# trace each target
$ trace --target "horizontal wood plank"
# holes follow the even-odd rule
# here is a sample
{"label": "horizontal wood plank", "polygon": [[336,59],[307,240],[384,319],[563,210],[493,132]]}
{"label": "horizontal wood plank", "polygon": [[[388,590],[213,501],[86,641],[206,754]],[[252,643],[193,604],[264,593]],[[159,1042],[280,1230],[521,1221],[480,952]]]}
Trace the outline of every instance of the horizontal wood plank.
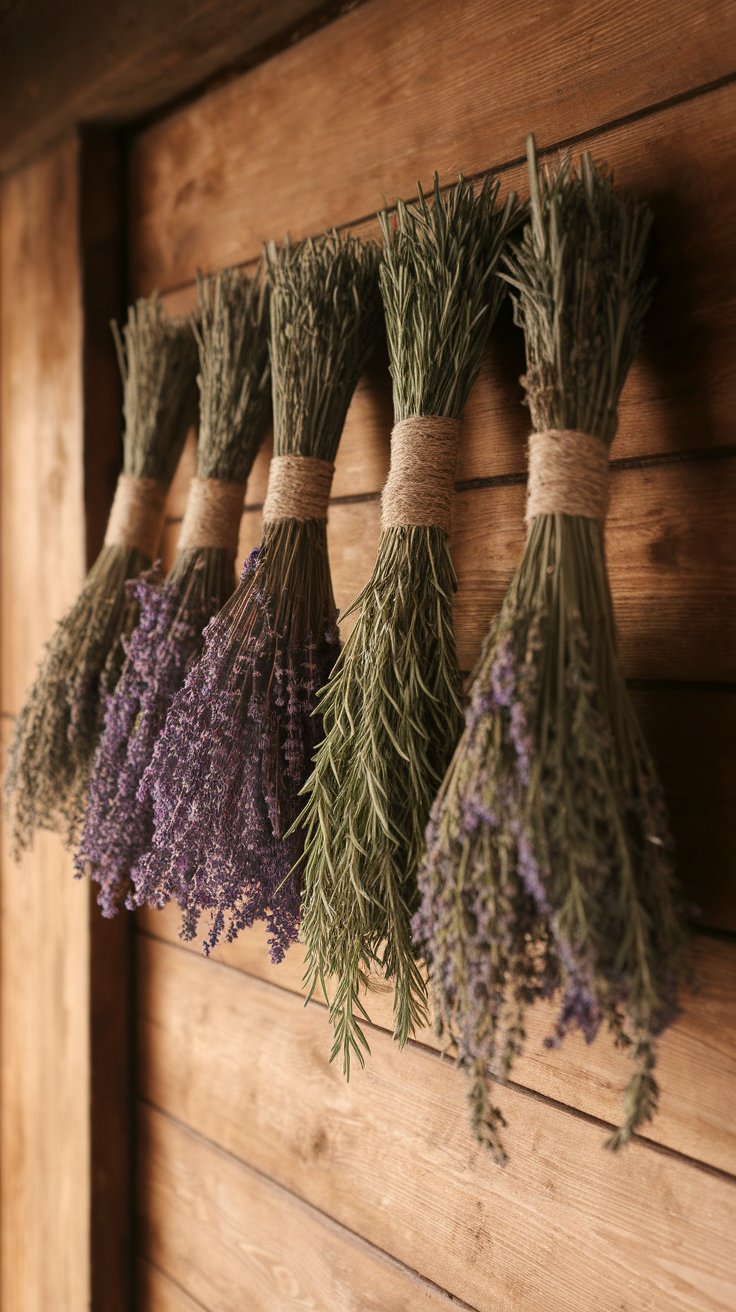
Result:
{"label": "horizontal wood plank", "polygon": [[142,1258],[138,1264],[137,1277],[138,1281],[136,1306],[140,1312],[204,1312],[209,1312],[204,1304],[194,1301],[181,1287],[146,1260]]}
{"label": "horizontal wood plank", "polygon": [[[90,1200],[98,1194],[91,1172],[90,1095],[90,982],[87,890],[75,887],[58,838],[44,833],[19,865],[12,861],[4,834],[0,864],[0,1305],[14,1312],[35,1312],[42,1308],[83,1309],[90,1304]],[[80,241],[80,146],[68,137],[18,172],[0,181],[0,707],[15,710],[55,615],[73,599],[83,572],[84,546],[82,499],[84,320],[82,298],[85,252]],[[13,725],[3,718],[3,739]]]}
{"label": "horizontal wood plank", "polygon": [[[736,458],[614,470],[611,479],[611,503],[607,527],[607,551],[622,663],[626,678],[732,681],[736,674],[736,554],[733,550],[736,525]],[[461,491],[456,498],[452,547],[459,583],[455,609],[455,627],[461,668],[472,669],[491,620],[498,610],[512,572],[521,557],[525,535],[524,516],[525,486],[500,484]],[[331,504],[328,533],[333,578],[338,607],[343,613],[371,575],[380,532],[380,506],[377,497],[366,501]],[[244,556],[261,537],[260,513],[253,511],[244,515],[239,552]],[[168,564],[177,540],[176,526],[170,523],[162,551]]]}
{"label": "horizontal wood plank", "polygon": [[[732,362],[736,329],[736,283],[731,256],[731,236],[736,220],[736,204],[729,161],[736,152],[736,84],[618,128],[593,135],[585,146],[614,167],[622,185],[650,201],[656,214],[650,264],[657,280],[640,354],[634,363],[621,400],[619,429],[612,452],[614,459],[732,446],[736,383]],[[522,406],[518,379],[523,371],[523,342],[507,308],[496,325],[481,374],[465,414],[459,469],[460,479],[483,478],[525,470],[524,441],[528,428],[528,413]],[[334,487],[335,495],[362,493],[380,488],[386,472],[392,408],[385,352],[379,349],[353,403],[342,439]],[[198,213],[190,213],[189,224],[195,233],[201,224],[207,247],[198,257],[214,268],[236,257],[232,251],[219,249],[217,217],[204,199]],[[172,312],[189,312],[196,300],[191,284],[165,299]],[[527,191],[525,170],[517,166],[504,175],[504,187]],[[255,470],[248,499],[262,501],[264,461]],[[283,220],[292,232],[303,197],[290,193],[291,213]],[[240,233],[243,227],[223,218],[222,234]],[[378,236],[376,223],[361,223],[356,229],[365,235]],[[229,157],[219,158],[220,166],[230,172]],[[163,267],[152,281],[165,282]]]}
{"label": "horizontal wood plank", "polygon": [[[387,1034],[373,1033],[374,1059],[347,1084],[327,1059],[326,1017],[323,1008],[305,1008],[288,993],[151,940],[141,944],[139,982],[142,1097],[480,1310],[499,1312],[611,1309],[724,1312],[731,1307],[736,1261],[731,1239],[736,1218],[736,1182],[636,1141],[615,1158],[602,1149],[603,1127],[511,1087],[502,1092],[511,1164],[496,1169],[469,1136],[464,1082],[451,1064],[417,1045],[400,1052]],[[157,1196],[155,1171],[145,1174],[144,1197],[152,1229],[177,1233],[191,1270],[197,1269],[196,1242],[207,1245],[207,1279],[218,1279],[210,1251],[220,1229],[229,1225],[224,1163],[216,1170],[179,1149],[171,1159],[177,1163],[176,1188]],[[251,1226],[252,1204],[242,1197],[226,1252],[236,1254]],[[290,1261],[294,1242],[288,1227],[272,1217],[267,1233],[291,1236],[276,1241],[280,1262]],[[178,1193],[197,1221],[183,1233],[170,1217]],[[217,1220],[205,1225],[210,1193],[218,1199]],[[162,1268],[169,1268],[155,1243],[148,1249]],[[350,1289],[368,1288],[353,1274]]]}
{"label": "horizontal wood plank", "polygon": [[717,80],[733,71],[733,52],[723,35],[729,31],[728,0],[671,0],[665,24],[653,0],[623,9],[604,0],[584,0],[573,9],[558,0],[529,8],[506,0],[462,0],[440,19],[434,0],[373,0],[271,61],[177,111],[135,138],[131,158],[131,258],[136,288],[168,288],[191,280],[197,267],[212,267],[254,257],[263,240],[290,232],[294,238],[372,213],[384,197],[414,195],[418,178],[428,182],[435,168],[445,183],[461,170],[470,175],[522,155],[526,130],[536,129],[540,147],[556,144]]}
{"label": "horizontal wood plank", "polygon": [[87,0],[64,0],[64,22],[59,24],[57,0],[32,0],[22,4],[6,3],[0,6],[0,171],[9,170],[56,137],[83,122],[123,123],[150,113],[225,68],[243,67],[255,51],[325,6],[318,0],[281,0],[273,6],[259,0],[192,0],[178,6],[175,24],[168,4],[153,0],[119,0],[111,7],[90,6]]}
{"label": "horizontal wood plank", "polygon": [[[624,670],[629,677],[733,677],[734,626],[733,571],[728,565],[729,539],[718,536],[718,517],[732,518],[731,461],[726,479],[717,477],[721,461],[644,470],[622,470],[613,475],[614,498],[608,536],[609,556]],[[736,930],[736,902],[733,879],[736,838],[734,739],[736,735],[736,695],[729,687],[694,687],[637,688],[632,694],[667,791],[681,877],[688,890],[695,918],[711,927]],[[486,628],[497,608],[523,540],[521,487],[499,487],[464,493],[457,499],[466,508],[455,515],[461,547],[456,552],[460,581],[456,613],[460,660],[466,670],[473,667]],[[343,613],[370,576],[378,537],[378,504],[373,502],[331,506],[329,540],[337,602]],[[240,554],[243,559],[261,537],[260,512],[245,512],[241,531]],[[171,523],[165,532],[164,551],[167,566],[173,560],[179,525]],[[700,496],[715,505],[715,520],[698,517]],[[679,507],[692,491],[692,517],[681,517]],[[345,637],[352,622],[342,624]]]}
{"label": "horizontal wood plank", "polygon": [[193,1298],[209,1312],[336,1312],[414,1312],[450,1312],[456,1305],[450,1298],[284,1191],[150,1108],[143,1107],[140,1119],[141,1210],[144,1248],[160,1268],[171,1273]]}
{"label": "horizontal wood plank", "polygon": [[[642,1137],[736,1174],[736,1133],[732,1113],[736,1071],[736,1022],[732,1011],[736,991],[736,944],[697,934],[693,946],[694,967],[698,981],[697,990],[682,999],[683,1013],[662,1039],[658,1057],[658,1075],[662,1088],[662,1103],[656,1119],[642,1131]],[[627,1077],[628,1063],[603,1034],[593,1046],[572,1035],[553,1053],[543,1048],[543,1040],[550,1032],[554,1016],[552,1005],[539,1003],[529,1013],[527,1050],[514,1069],[514,1082],[612,1124],[620,1114],[620,1096]],[[296,943],[277,967],[269,959],[265,929],[257,926],[213,952],[215,961],[304,997],[304,947]],[[146,910],[139,913],[139,927],[151,936],[190,951],[206,970],[199,942],[182,943],[178,936],[179,910],[171,906],[162,911]],[[374,1026],[391,1032],[393,1025],[393,991],[377,974],[366,1003]],[[431,1024],[417,1033],[417,1041],[436,1051],[440,1048]]]}

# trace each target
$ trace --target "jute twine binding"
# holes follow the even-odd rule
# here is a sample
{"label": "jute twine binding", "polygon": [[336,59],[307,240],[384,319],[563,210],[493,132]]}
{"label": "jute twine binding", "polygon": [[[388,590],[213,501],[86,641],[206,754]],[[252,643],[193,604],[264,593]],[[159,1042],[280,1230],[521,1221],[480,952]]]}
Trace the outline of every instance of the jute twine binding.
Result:
{"label": "jute twine binding", "polygon": [[458,419],[439,416],[414,416],[399,422],[393,428],[391,439],[391,460],[390,471],[382,495],[381,528],[423,526],[436,526],[449,533],[451,528],[460,423]]}
{"label": "jute twine binding", "polygon": [[526,516],[527,525],[538,516],[548,514],[563,514],[605,520],[608,508],[608,450],[603,440],[575,430],[549,430],[532,434],[529,439],[529,468]]}
{"label": "jute twine binding", "polygon": [[106,530],[105,544],[140,550],[150,561],[154,560],[158,550],[163,524],[166,490],[157,480],[120,474]]}
{"label": "jute twine binding", "polygon": [[179,551],[191,548],[223,548],[234,556],[237,550],[245,490],[245,484],[215,479],[203,479],[195,478],[190,485],[178,546]]}
{"label": "jute twine binding", "polygon": [[268,486],[263,513],[264,523],[288,519],[302,522],[327,519],[327,508],[335,466],[330,462],[307,456],[286,455],[273,457],[270,464]]}

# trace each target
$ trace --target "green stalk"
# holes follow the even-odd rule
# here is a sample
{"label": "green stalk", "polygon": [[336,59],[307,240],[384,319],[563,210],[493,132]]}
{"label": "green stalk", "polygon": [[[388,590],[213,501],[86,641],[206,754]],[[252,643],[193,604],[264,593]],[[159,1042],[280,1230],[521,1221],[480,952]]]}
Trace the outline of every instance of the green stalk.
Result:
{"label": "green stalk", "polygon": [[[103,699],[118,681],[124,658],[122,639],[135,626],[136,608],[126,593],[125,583],[153,563],[139,550],[116,545],[104,546],[88,575],[76,602],[58,623],[16,723],[5,786],[15,856],[31,845],[36,828],[57,830],[73,843],[83,816],[93,755],[102,725]],[[122,336],[113,325],[124,384],[124,412],[123,473],[169,485],[180,456],[186,434],[196,412],[196,347],[189,322],[167,318],[154,296],[131,307]]]}
{"label": "green stalk", "polygon": [[[608,1144],[618,1149],[656,1109],[655,1037],[675,1015],[677,987],[685,972],[686,942],[663,795],[618,665],[602,523],[586,516],[547,513],[531,520],[524,553],[473,676],[464,732],[433,809],[419,880],[423,897],[414,932],[426,951],[437,1009],[470,1075],[473,1128],[500,1161],[505,1158],[498,1131],[504,1121],[490,1094],[489,1075],[504,1080],[524,1040],[523,1012],[537,998],[563,991],[552,1047],[577,1026],[591,1042],[604,1022],[633,1057],[635,1070],[624,1097],[624,1119]],[[566,161],[556,174],[539,174],[530,141],[531,214],[518,246],[506,257],[516,319],[524,331],[528,366],[523,381],[534,430],[578,430],[611,445],[617,426],[619,396],[639,340],[652,289],[642,270],[651,217],[646,207],[620,196],[611,178],[585,155],[577,171]]]}
{"label": "green stalk", "polygon": [[[361,995],[368,986],[370,971],[377,966],[395,986],[394,1035],[401,1045],[426,1017],[426,990],[411,941],[411,918],[416,906],[416,870],[431,802],[461,728],[461,687],[452,626],[452,599],[456,583],[446,532],[438,526],[384,527],[372,578],[352,607],[358,618],[319,704],[326,735],[317,752],[301,823],[306,829],[302,933],[307,949],[307,980],[310,990],[335,978],[330,1013],[335,1033],[332,1057],[341,1054],[346,1075],[353,1057],[362,1064],[368,1044],[362,1024],[368,1017]],[[381,278],[396,422],[415,416],[460,417],[479,368],[483,350],[504,289],[494,273],[506,238],[518,215],[514,197],[497,210],[498,185],[486,183],[478,196],[464,180],[442,195],[436,180],[433,199],[397,205],[395,216],[380,215],[385,244]]]}

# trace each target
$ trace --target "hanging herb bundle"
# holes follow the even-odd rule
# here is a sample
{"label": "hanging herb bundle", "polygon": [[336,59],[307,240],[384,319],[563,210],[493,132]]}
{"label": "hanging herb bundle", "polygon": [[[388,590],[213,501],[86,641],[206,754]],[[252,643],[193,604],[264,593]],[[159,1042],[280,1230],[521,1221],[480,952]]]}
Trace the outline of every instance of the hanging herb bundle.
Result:
{"label": "hanging herb bundle", "polygon": [[373,577],[352,607],[358,619],[319,702],[325,732],[307,788],[309,797],[300,821],[305,830],[302,936],[307,946],[307,980],[311,990],[331,976],[336,980],[330,1013],[335,1032],[332,1058],[341,1052],[346,1075],[353,1055],[362,1063],[368,1044],[360,1021],[368,1018],[361,996],[374,966],[395,982],[395,1036],[401,1044],[425,1017],[425,986],[411,942],[411,916],[416,904],[416,872],[430,806],[461,730],[461,685],[452,627],[452,598],[456,584],[448,540],[453,499],[460,421],[504,288],[494,271],[517,212],[515,197],[497,208],[498,185],[486,183],[478,196],[464,179],[443,195],[435,178],[434,196],[381,216],[385,247],[380,273],[395,409],[390,472],[382,497],[382,530]]}
{"label": "hanging herb bundle", "polygon": [[124,385],[124,459],[102,549],[87,577],[77,600],[57,626],[16,723],[5,786],[15,855],[30,846],[37,828],[57,830],[71,843],[78,833],[86,800],[90,768],[101,729],[105,695],[115,687],[124,661],[122,638],[135,624],[136,605],[126,590],[126,582],[151,565],[157,550],[162,526],[165,495],[180,456],[187,430],[196,415],[196,346],[189,323],[168,318],[154,296],[130,308],[122,336],[113,325]]}
{"label": "hanging herb bundle", "polygon": [[531,419],[526,549],[474,674],[463,735],[432,812],[419,879],[422,903],[413,923],[417,943],[426,952],[439,1023],[452,1037],[469,1075],[473,1128],[499,1161],[505,1160],[499,1133],[505,1121],[491,1098],[489,1076],[504,1080],[523,1045],[526,1007],[559,991],[560,1009],[549,1047],[575,1027],[591,1042],[604,1022],[633,1057],[634,1071],[625,1094],[622,1123],[608,1143],[617,1149],[656,1111],[655,1038],[676,1014],[676,990],[684,971],[685,939],[663,796],[619,669],[604,551],[608,454],[617,426],[618,403],[651,296],[643,265],[651,215],[646,206],[623,197],[587,154],[576,171],[567,160],[556,173],[539,175],[530,140],[531,213],[520,243],[506,259],[517,319],[526,336],[527,372],[523,381]]}
{"label": "hanging herb bundle", "polygon": [[76,860],[78,875],[89,874],[100,886],[98,901],[104,915],[113,916],[131,894],[130,872],[150,845],[154,831],[151,797],[137,795],[173,697],[201,650],[203,629],[235,590],[234,565],[246,483],[271,414],[268,357],[267,289],[261,270],[252,280],[233,269],[199,281],[199,309],[195,329],[199,351],[200,418],[196,476],[190,488],[177,557],[170,576],[163,585],[156,570],[127,585],[138,604],[138,625],[124,644],[127,658],[115,691],[107,700],[103,733],[95,756],[82,837]]}
{"label": "hanging herb bundle", "polygon": [[317,691],[326,681],[338,650],[337,620],[327,553],[326,516],[334,460],[351,396],[372,348],[380,318],[376,247],[332,233],[311,241],[267,250],[271,289],[271,360],[274,420],[274,451],[265,506],[263,542],[246,561],[239,589],[206,629],[203,652],[174,701],[144,781],[155,806],[154,844],[134,873],[138,901],[159,905],[175,899],[184,912],[182,936],[192,938],[202,915],[210,918],[205,950],[261,918],[268,922],[273,960],[278,960],[296,936],[300,905],[298,877],[291,871],[301,852],[298,836],[285,837],[298,811],[298,795],[306,777],[320,724],[313,716]]}

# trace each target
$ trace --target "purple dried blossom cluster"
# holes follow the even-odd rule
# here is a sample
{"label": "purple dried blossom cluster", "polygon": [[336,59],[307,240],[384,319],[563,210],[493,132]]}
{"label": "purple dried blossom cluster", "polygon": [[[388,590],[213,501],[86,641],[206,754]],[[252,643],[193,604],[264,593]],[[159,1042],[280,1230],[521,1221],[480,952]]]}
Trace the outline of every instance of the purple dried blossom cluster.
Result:
{"label": "purple dried blossom cluster", "polygon": [[305,781],[321,726],[314,712],[317,693],[326,682],[339,649],[334,606],[323,616],[320,632],[296,634],[276,618],[277,603],[269,589],[262,547],[246,560],[241,582],[232,599],[205,629],[203,651],[176,696],[138,793],[140,802],[154,806],[155,828],[152,845],[132,872],[135,904],[161,906],[174,899],[183,911],[182,937],[193,938],[201,918],[209,916],[205,952],[261,919],[267,921],[273,961],[279,961],[297,934],[300,906],[299,882],[293,868],[301,853],[301,834],[288,832],[299,812],[298,795]]}
{"label": "purple dried blossom cluster", "polygon": [[505,1160],[498,1130],[505,1122],[491,1098],[488,1078],[505,1079],[524,1041],[524,1012],[537,999],[558,995],[558,1013],[547,1046],[555,1046],[575,1028],[591,1043],[605,1021],[638,1064],[625,1098],[624,1123],[613,1143],[622,1144],[656,1105],[652,1040],[676,1015],[676,989],[681,970],[682,934],[673,893],[667,824],[661,792],[616,665],[614,647],[604,642],[594,651],[575,607],[561,613],[542,588],[534,604],[522,603],[513,586],[475,672],[462,741],[432,811],[419,880],[421,901],[413,923],[414,940],[427,957],[439,1023],[455,1041],[461,1062],[470,1073],[474,1129],[501,1162]]}
{"label": "purple dried blossom cluster", "polygon": [[201,649],[203,628],[232,590],[233,572],[226,552],[193,549],[183,554],[170,580],[162,585],[159,568],[153,569],[127,585],[131,602],[138,603],[138,625],[124,642],[126,661],[116,688],[106,699],[104,727],[94,760],[85,821],[75,861],[77,876],[88,875],[99,884],[98,902],[104,916],[111,917],[132,898],[131,870],[150,845],[153,834],[153,809],[149,798],[139,796],[139,788],[175,692],[181,687],[187,669]]}

